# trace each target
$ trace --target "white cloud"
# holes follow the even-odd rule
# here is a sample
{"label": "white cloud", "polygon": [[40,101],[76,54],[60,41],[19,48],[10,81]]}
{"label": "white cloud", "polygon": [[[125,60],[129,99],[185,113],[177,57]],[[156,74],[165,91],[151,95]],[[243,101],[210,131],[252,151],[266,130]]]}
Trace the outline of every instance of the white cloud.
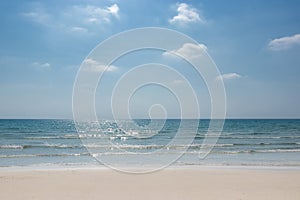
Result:
{"label": "white cloud", "polygon": [[170,52],[164,52],[163,55],[166,56],[174,56],[173,54],[181,56],[185,58],[190,59],[196,58],[203,55],[207,50],[207,46],[203,44],[195,45],[197,44],[189,43],[184,43],[182,47],[176,50],[174,50]]}
{"label": "white cloud", "polygon": [[75,27],[70,27],[70,31],[72,32],[83,33],[87,33],[88,31],[86,28],[77,26],[73,26]]}
{"label": "white cloud", "polygon": [[119,18],[119,13],[118,15],[119,11],[119,8],[117,4],[113,4],[113,5],[107,8],[108,9],[110,14],[111,14],[117,18]]}
{"label": "white cloud", "polygon": [[270,41],[268,45],[269,49],[275,51],[286,50],[296,45],[300,45],[300,34],[294,34],[296,35],[284,37],[275,39],[271,41]]}
{"label": "white cloud", "polygon": [[49,21],[51,20],[51,16],[44,12],[44,11],[36,9],[38,10],[29,12],[21,13],[22,16],[31,20],[37,23],[44,25],[49,25]]}
{"label": "white cloud", "polygon": [[223,74],[216,77],[216,80],[226,80],[237,79],[243,77],[239,74],[235,73],[226,73],[228,74]]}
{"label": "white cloud", "polygon": [[97,24],[110,23],[112,18],[112,17],[119,18],[119,8],[117,4],[113,4],[112,6],[104,8],[99,7],[90,5],[84,6],[74,6],[72,10],[71,11],[72,13],[76,13],[84,23],[92,23]]}
{"label": "white cloud", "polygon": [[205,20],[201,17],[200,16],[197,10],[193,7],[185,3],[177,3],[176,5],[178,14],[171,19],[169,19],[169,23],[172,24],[185,25],[189,23],[194,23],[196,22],[205,23]]}
{"label": "white cloud", "polygon": [[32,65],[37,69],[41,69],[50,70],[51,68],[51,66],[48,62],[44,63],[34,62]]}
{"label": "white cloud", "polygon": [[20,14],[25,18],[37,23],[51,28],[56,31],[54,32],[61,31],[68,33],[81,33],[98,32],[100,28],[106,24],[110,24],[114,18],[116,19],[120,19],[119,14],[119,7],[116,3],[108,7],[102,7],[91,5],[76,5],[70,6],[62,10],[58,10],[51,12],[47,12],[41,4],[39,4],[34,6],[30,12],[27,12]]}
{"label": "white cloud", "polygon": [[117,67],[113,65],[110,65],[107,69],[107,66],[102,64],[91,58],[84,60],[83,66],[84,66],[83,70],[89,72],[105,72],[103,71],[110,72],[114,72],[118,70],[118,67]]}

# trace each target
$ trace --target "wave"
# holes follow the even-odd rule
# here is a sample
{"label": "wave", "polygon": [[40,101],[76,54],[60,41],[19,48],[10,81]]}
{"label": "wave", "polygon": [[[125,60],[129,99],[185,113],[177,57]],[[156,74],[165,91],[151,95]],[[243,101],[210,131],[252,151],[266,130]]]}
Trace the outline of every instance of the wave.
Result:
{"label": "wave", "polygon": [[[213,146],[219,149],[221,149],[223,146],[225,150],[227,146],[228,147],[232,147],[241,145],[244,146],[255,146],[255,145],[259,146],[268,145],[272,145],[277,146],[271,143],[265,144],[267,143],[260,143],[258,144],[217,144],[213,145],[209,144],[201,144],[181,145],[175,145],[171,146],[161,145],[132,145],[126,144],[106,145],[84,145],[88,148],[109,148],[114,147],[112,148],[127,149],[134,149],[138,150],[151,149],[164,149],[168,150],[173,149],[177,150],[178,149],[196,149],[212,147]],[[288,145],[295,144],[300,145],[296,143],[282,143],[278,145]],[[290,149],[295,149],[300,148],[300,147],[295,147],[297,148],[290,147]]]}
{"label": "wave", "polygon": [[219,137],[214,135],[200,136],[198,135],[194,138],[197,139],[204,139],[206,137],[211,138],[228,139],[300,139],[300,136],[293,136],[295,135],[287,136],[259,136],[243,135],[227,135],[229,136],[220,135]]}
{"label": "wave", "polygon": [[300,144],[299,142],[279,143],[266,143],[260,142],[262,143],[218,143],[214,145],[208,144],[204,144],[176,145],[170,146],[154,144],[145,145],[135,144],[113,144],[113,142],[110,146],[109,144],[106,145],[94,143],[72,144],[53,144],[49,143],[39,144],[26,144],[22,145],[18,144],[8,144],[0,145],[0,149],[19,149],[40,148],[68,149],[95,148],[108,148],[112,147],[128,149],[161,149],[165,148],[170,149],[183,149],[187,148],[192,149],[196,149],[205,148],[213,146],[217,148],[235,147],[240,146],[250,146],[248,147],[255,146],[299,146]]}
{"label": "wave", "polygon": [[[261,142],[259,143],[235,143],[231,145],[234,146],[285,146],[300,145],[300,143],[294,142],[277,142],[271,143],[265,142]],[[220,144],[221,147],[223,144]],[[218,145],[219,144],[215,145],[218,146]],[[226,147],[226,144],[224,144],[225,145]]]}
{"label": "wave", "polygon": [[43,157],[59,157],[76,156],[90,156],[90,153],[75,153],[73,154],[28,154],[12,155],[0,155],[0,158],[26,158]]}
{"label": "wave", "polygon": [[23,149],[24,147],[24,145],[2,145],[1,144],[0,149]]}
{"label": "wave", "polygon": [[221,154],[245,154],[246,152],[246,154],[263,153],[279,153],[296,152],[300,152],[300,149],[266,149],[264,150],[248,150],[232,151],[220,151],[214,152],[212,153]]}
{"label": "wave", "polygon": [[81,145],[74,145],[58,144],[43,144],[39,145],[0,145],[0,149],[20,149],[37,148],[83,148],[83,146]]}
{"label": "wave", "polygon": [[[132,152],[120,151],[105,151],[107,152],[95,153],[84,152],[82,153],[64,153],[58,154],[60,153],[54,154],[27,154],[7,155],[0,155],[0,158],[25,158],[46,157],[70,157],[87,156],[91,156],[95,157],[103,155],[132,155]],[[300,152],[300,149],[267,149],[265,150],[247,150],[227,151],[214,151],[210,153],[212,154],[246,154],[267,153],[295,153]],[[183,151],[185,152],[180,151],[172,152],[167,151],[163,151],[158,153],[159,154],[201,154],[201,151]]]}
{"label": "wave", "polygon": [[[73,134],[67,134],[59,135],[61,134],[53,135],[33,135],[35,134],[26,135],[16,134],[18,135],[12,134],[1,134],[0,137],[3,138],[26,139],[24,140],[37,140],[58,139],[96,139],[106,137],[110,137],[111,140],[126,138],[127,139],[135,139],[135,137],[131,135],[125,134],[111,134],[107,135],[98,133],[75,133]],[[264,134],[265,135],[255,134],[244,134],[246,135],[238,134],[220,134],[222,135],[209,134],[205,135],[205,134],[201,135],[197,134],[195,137],[196,140],[200,140],[205,138],[205,137],[209,138],[228,139],[247,139],[251,140],[260,139],[272,139],[276,140],[281,139],[300,139],[300,135],[271,135],[273,134],[268,135]],[[156,136],[157,138],[162,137],[167,137],[171,139],[174,137],[176,132],[175,131],[173,136],[173,134],[169,135],[168,134],[158,135]]]}
{"label": "wave", "polygon": [[63,136],[58,135],[48,136],[36,136],[24,137],[24,139],[33,140],[49,139],[78,139],[80,138],[79,135],[75,134],[69,134],[65,135],[61,135]]}

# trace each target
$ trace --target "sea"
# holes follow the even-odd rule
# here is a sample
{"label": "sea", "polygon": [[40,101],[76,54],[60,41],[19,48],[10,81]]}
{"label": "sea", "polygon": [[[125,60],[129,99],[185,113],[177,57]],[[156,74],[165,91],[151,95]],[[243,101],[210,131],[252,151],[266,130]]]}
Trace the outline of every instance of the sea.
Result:
{"label": "sea", "polygon": [[[100,128],[80,130],[73,120],[46,119],[0,119],[0,168],[21,167],[93,167],[97,166],[110,167],[118,167],[118,163],[124,165],[135,165],[135,167],[154,164],[164,166],[265,166],[300,167],[300,119],[225,119],[221,134],[213,136],[216,142],[206,156],[201,156],[201,148],[206,148],[203,143],[212,120],[206,119],[197,120],[193,119],[172,119],[162,120],[162,129],[145,136],[139,137],[139,133],[147,130],[148,119],[135,120],[135,129],[124,130],[124,123],[130,123],[125,120],[121,122],[108,120],[96,124]],[[197,125],[193,139],[190,133],[189,124],[195,124],[196,121]],[[183,120],[186,125],[181,131],[181,137],[175,137]]]}

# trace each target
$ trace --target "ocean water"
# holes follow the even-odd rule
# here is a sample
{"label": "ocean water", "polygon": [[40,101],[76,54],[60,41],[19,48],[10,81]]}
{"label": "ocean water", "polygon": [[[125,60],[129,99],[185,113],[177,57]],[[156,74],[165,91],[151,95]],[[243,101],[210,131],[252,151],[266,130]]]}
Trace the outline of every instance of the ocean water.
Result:
{"label": "ocean water", "polygon": [[[124,131],[123,127],[128,125],[126,120],[119,124],[112,121],[101,122],[99,127],[77,132],[74,122],[70,120],[61,120],[1,119],[0,124],[0,167],[27,166],[79,166],[94,166],[103,165],[100,159],[104,158],[115,163],[132,164],[129,157],[136,154],[140,156],[135,158],[133,163],[142,165],[146,163],[151,165],[152,154],[164,156],[153,159],[153,164],[164,160],[175,155],[182,156],[170,164],[175,166],[210,165],[221,166],[225,165],[268,166],[300,166],[300,119],[226,119],[223,130],[213,150],[203,159],[199,159],[199,154],[210,120],[200,120],[195,137],[191,139],[191,143],[186,144],[186,137],[190,137],[191,131],[187,125],[182,132],[187,134],[177,138],[175,144],[171,142],[177,134],[180,123],[193,124],[196,120],[188,120],[168,119],[157,134],[152,135],[152,130],[146,130],[150,134],[145,137],[138,137],[139,132],[144,132],[147,128],[148,120],[135,120],[137,126],[129,131]],[[150,156],[150,159],[142,160]]]}

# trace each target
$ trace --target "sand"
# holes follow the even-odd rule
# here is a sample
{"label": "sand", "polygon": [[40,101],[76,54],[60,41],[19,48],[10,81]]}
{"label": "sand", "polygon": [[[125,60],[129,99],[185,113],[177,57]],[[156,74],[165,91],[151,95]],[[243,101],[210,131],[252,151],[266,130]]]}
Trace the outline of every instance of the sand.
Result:
{"label": "sand", "polygon": [[41,200],[56,199],[69,200],[116,199],[128,199],[132,200],[137,199],[141,200],[145,199],[184,200],[201,199],[208,200],[212,199],[229,200],[257,200],[262,199],[279,200],[300,199],[300,170],[274,169],[256,169],[206,168],[192,169],[184,168],[182,169],[166,169],[155,173],[139,175],[130,174],[126,174],[107,169],[74,169],[54,170],[0,170],[0,199],[6,200],[13,199],[37,199]]}

